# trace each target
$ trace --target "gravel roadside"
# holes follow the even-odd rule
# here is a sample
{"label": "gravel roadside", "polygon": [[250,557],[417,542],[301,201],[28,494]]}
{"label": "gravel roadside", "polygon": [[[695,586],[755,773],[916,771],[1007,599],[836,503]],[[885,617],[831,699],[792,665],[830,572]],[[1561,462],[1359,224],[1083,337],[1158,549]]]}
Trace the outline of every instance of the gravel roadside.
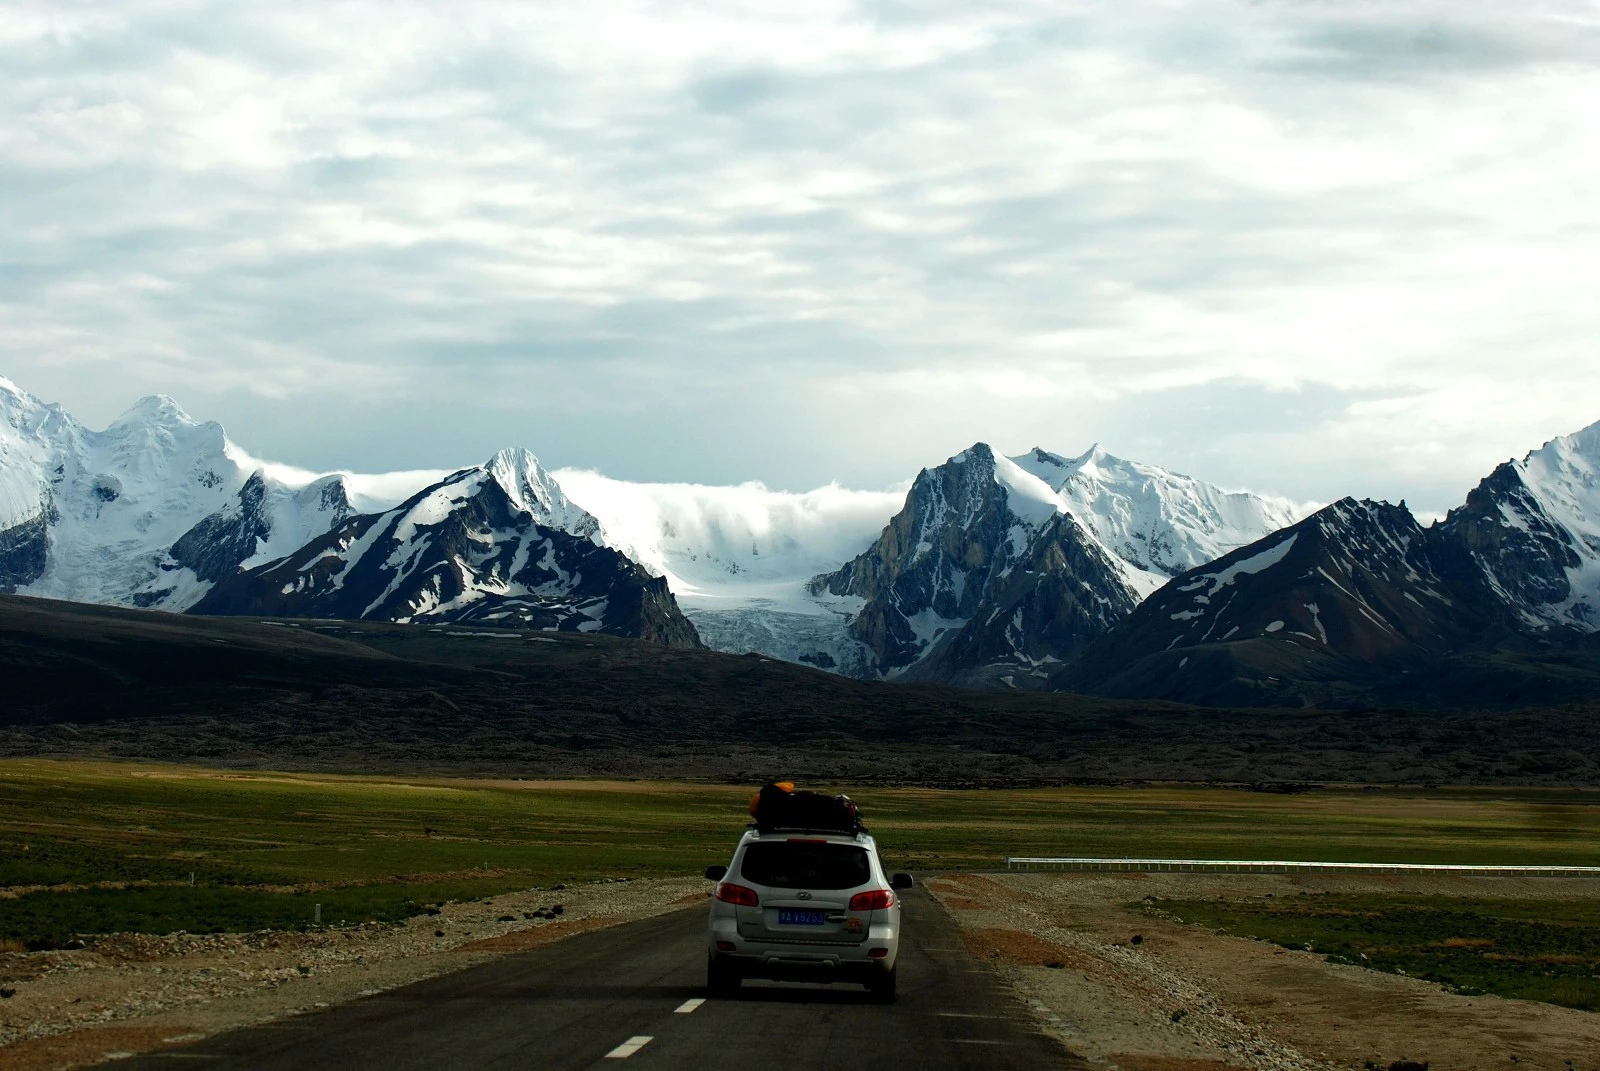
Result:
{"label": "gravel roadside", "polygon": [[354,999],[473,965],[487,959],[604,926],[645,918],[704,900],[708,884],[698,877],[600,882],[549,890],[533,889],[440,907],[438,915],[420,915],[397,924],[370,924],[308,932],[155,936],[128,934],[104,937],[85,950],[0,954],[0,1010],[0,1065],[11,1071],[37,1071],[84,1066]]}
{"label": "gravel roadside", "polygon": [[1279,896],[1311,891],[1449,894],[1463,896],[1588,899],[1600,893],[1600,884],[1580,880],[1389,876],[1373,879],[1343,879],[1334,876],[1046,873],[942,876],[927,886],[951,911],[972,951],[1003,974],[1051,1032],[1090,1061],[1123,1071],[1314,1071],[1389,1067],[1401,1059],[1430,1064],[1434,1071],[1600,1071],[1600,1015],[1529,1001],[1460,995],[1419,980],[1326,961],[1325,957],[1167,921],[1133,906],[1144,899]]}

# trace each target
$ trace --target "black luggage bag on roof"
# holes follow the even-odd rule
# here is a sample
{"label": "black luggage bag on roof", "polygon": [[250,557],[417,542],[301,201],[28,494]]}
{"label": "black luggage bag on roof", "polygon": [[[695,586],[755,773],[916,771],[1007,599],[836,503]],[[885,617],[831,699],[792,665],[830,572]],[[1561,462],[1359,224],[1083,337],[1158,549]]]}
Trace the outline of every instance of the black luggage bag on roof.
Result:
{"label": "black luggage bag on roof", "polygon": [[752,811],[757,829],[762,832],[777,830],[796,830],[853,834],[864,830],[856,804],[844,795],[830,796],[815,792],[790,790],[772,782],[761,789]]}

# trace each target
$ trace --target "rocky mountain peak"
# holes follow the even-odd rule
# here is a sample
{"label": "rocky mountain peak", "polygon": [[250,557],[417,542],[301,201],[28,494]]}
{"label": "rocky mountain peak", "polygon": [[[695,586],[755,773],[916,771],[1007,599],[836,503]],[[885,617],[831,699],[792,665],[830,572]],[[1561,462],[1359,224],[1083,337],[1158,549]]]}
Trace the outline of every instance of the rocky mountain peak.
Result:
{"label": "rocky mountain peak", "polygon": [[1518,461],[1504,462],[1470,492],[1465,503],[1449,513],[1436,530],[1449,569],[1459,582],[1481,581],[1488,601],[1499,604],[1520,628],[1571,629],[1581,632],[1600,631],[1600,427],[1597,423],[1573,435],[1556,438]]}
{"label": "rocky mountain peak", "polygon": [[599,539],[600,524],[593,516],[569,500],[560,485],[540,463],[534,454],[524,448],[507,448],[498,452],[483,466],[484,470],[505,493],[514,508],[527,513],[539,524],[559,529],[584,538]]}
{"label": "rocky mountain peak", "polygon": [[947,459],[946,465],[964,466],[970,464],[985,465],[992,466],[997,455],[990,445],[982,441],[978,441],[968,448]]}
{"label": "rocky mountain peak", "polygon": [[1107,452],[1099,442],[1095,442],[1082,454],[1068,461],[1067,467],[1076,472],[1106,464],[1117,465],[1124,464],[1123,460]]}
{"label": "rocky mountain peak", "polygon": [[0,412],[9,416],[14,413],[18,413],[25,408],[32,408],[40,403],[7,378],[0,376]]}
{"label": "rocky mountain peak", "polygon": [[168,424],[198,424],[174,398],[163,394],[143,396],[111,423],[110,428],[133,424],[163,423]]}
{"label": "rocky mountain peak", "polygon": [[[980,442],[917,476],[901,508],[872,547],[836,572],[815,578],[811,589],[865,600],[850,625],[851,634],[874,653],[881,673],[897,676],[939,650],[962,650],[988,661],[1043,657],[1035,648],[1045,644],[1042,620],[1029,623],[1039,637],[1026,642],[1026,656],[1013,649],[1027,629],[1013,620],[1024,605],[1036,605],[1042,618],[1061,607],[1061,599],[1038,597],[1036,581],[1010,580],[1025,561],[1047,562],[1043,544],[1070,546],[1048,562],[1093,559],[1094,587],[1125,611],[1134,601],[1114,564],[1092,544],[1094,538],[1069,518],[1053,490],[1036,475]],[[981,640],[975,633],[957,648],[958,635],[981,615]],[[988,612],[1003,592],[1008,612],[1003,622]],[[962,666],[939,671],[950,680],[976,667]],[[1071,651],[1057,650],[1053,657],[1064,658]]]}
{"label": "rocky mountain peak", "polygon": [[1600,422],[1596,422],[1578,431],[1552,439],[1539,449],[1531,452],[1526,460],[1532,460],[1540,455],[1549,454],[1564,458],[1580,458],[1589,465],[1600,465]]}

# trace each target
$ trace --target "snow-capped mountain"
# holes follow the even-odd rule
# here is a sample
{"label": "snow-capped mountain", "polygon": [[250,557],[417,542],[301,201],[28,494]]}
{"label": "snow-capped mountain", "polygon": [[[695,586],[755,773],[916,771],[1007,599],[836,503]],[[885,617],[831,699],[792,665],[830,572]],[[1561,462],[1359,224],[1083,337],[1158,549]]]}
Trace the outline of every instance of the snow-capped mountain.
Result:
{"label": "snow-capped mountain", "polygon": [[[204,518],[239,500],[252,474],[247,456],[228,442],[219,424],[195,422],[168,397],[146,397],[102,431],[89,430],[58,406],[44,403],[0,379],[0,548],[0,589],[72,600],[137,605],[161,605],[160,585],[166,578],[167,551]],[[179,595],[175,583],[166,594]],[[183,595],[194,593],[190,582]]]}
{"label": "snow-capped mountain", "polygon": [[1096,535],[1102,545],[1137,571],[1128,577],[1143,598],[1161,586],[1170,578],[1292,524],[1306,515],[1306,507],[1283,498],[1228,490],[1151,465],[1115,457],[1096,444],[1089,451],[1071,460],[1039,448],[1011,460],[1052,487],[1077,521]]}
{"label": "snow-capped mountain", "polygon": [[[536,456],[526,449],[515,448],[500,451],[483,466],[484,474],[506,495],[511,508],[526,514],[540,527],[555,529],[604,545],[597,517],[570,500],[559,482],[543,468]],[[445,479],[440,486],[451,482]]]}
{"label": "snow-capped mountain", "polygon": [[1035,686],[1165,582],[1169,575],[1259,537],[1296,518],[1290,503],[1222,490],[1196,480],[1112,456],[1097,446],[1073,460],[1040,449],[1009,459],[981,443],[918,476],[902,508],[869,551],[811,583],[813,592],[863,599],[849,632],[870,651],[879,674],[910,679]]}
{"label": "snow-capped mountain", "polygon": [[284,557],[224,578],[192,608],[197,613],[468,623],[606,633],[643,638],[669,646],[699,647],[695,630],[681,614],[664,578],[653,577],[622,553],[604,544],[597,519],[572,503],[531,453],[504,450],[482,466],[459,471],[382,514],[356,516]]}
{"label": "snow-capped mountain", "polygon": [[[103,431],[89,430],[58,406],[46,404],[0,379],[0,590],[86,602],[180,611],[250,605],[250,612],[490,619],[536,626],[590,628],[694,645],[694,633],[672,604],[664,582],[654,582],[601,540],[597,519],[567,499],[562,487],[524,450],[502,451],[481,468],[464,471],[440,483],[425,472],[364,477],[341,473],[318,475],[262,464],[227,439],[222,427],[190,418],[172,399],[145,398]],[[419,590],[409,602],[401,577],[377,607],[347,605],[359,584],[334,583],[348,597],[318,602],[304,586],[299,597],[265,601],[249,594],[250,577],[375,523],[371,510],[386,510],[408,497],[409,509],[383,514],[395,522],[389,549],[412,572],[429,556],[460,551],[454,587],[437,571],[426,579],[438,584],[440,606]],[[488,543],[535,555],[499,561],[472,519],[493,518]]]}
{"label": "snow-capped mountain", "polygon": [[[1343,500],[1305,520],[1198,569],[1182,574],[1157,592],[1053,682],[1060,687],[1109,695],[1243,703],[1337,696],[1340,689],[1397,688],[1407,674],[1462,675],[1455,658],[1499,656],[1503,663],[1489,673],[1507,679],[1518,656],[1571,646],[1600,629],[1600,427],[1595,425],[1499,466],[1470,493],[1465,504],[1425,530],[1402,505]],[[1543,665],[1532,674],[1535,686],[1557,685],[1568,669]]]}
{"label": "snow-capped mountain", "polygon": [[256,470],[246,480],[235,499],[197,523],[174,542],[160,564],[160,574],[131,596],[134,605],[174,610],[188,609],[215,584],[246,568],[284,556],[344,521],[354,512],[342,477],[328,476],[299,488],[285,487]]}
{"label": "snow-capped mountain", "polygon": [[[219,425],[194,422],[168,398],[148,398],[102,433],[86,429],[65,413],[5,384],[0,471],[0,585],[33,594],[180,611],[202,602],[214,586],[281,560],[444,479],[443,472],[366,477],[343,473],[320,475],[257,461],[227,439]],[[811,581],[859,555],[903,504],[901,494],[826,487],[800,495],[749,484],[736,487],[626,483],[581,470],[548,474],[525,451],[500,454],[480,469],[531,522],[616,549],[664,580],[707,641],[721,650],[752,650],[857,676],[898,675],[930,649],[924,642],[909,662],[873,637],[867,598]],[[1066,562],[1081,545],[1110,555],[1109,587],[1088,581],[1111,606],[1152,591],[1178,565],[1270,529],[1274,503],[1251,496],[1234,496],[1152,467],[1119,460],[1097,448],[1074,460],[1042,450],[996,463],[1010,481],[1009,507],[1030,517],[1029,538],[1006,551],[1005,578],[1013,557]],[[1048,615],[1058,629],[1073,612],[987,614],[952,650],[968,655],[1016,645],[996,638],[1003,630],[1030,637],[1019,646],[1045,666],[1079,641],[1027,622]],[[949,626],[917,610],[908,628],[930,641]],[[1005,603],[1030,600],[1010,579]],[[1033,546],[1049,520],[1050,537]]]}
{"label": "snow-capped mountain", "polygon": [[[590,472],[562,470],[555,475],[572,496],[599,517],[605,540],[666,579],[708,645],[729,651],[753,651],[861,677],[899,675],[931,649],[932,632],[915,641],[916,656],[889,651],[883,633],[860,619],[868,599],[840,585],[812,581],[872,546],[896,512],[909,507],[906,495],[825,487],[805,494],[771,491],[756,483],[733,487],[625,483]],[[1016,496],[1037,502],[1035,521],[1065,513],[1091,533],[1089,539],[1112,556],[1113,588],[1141,597],[1164,583],[1168,574],[1253,540],[1297,518],[1302,512],[1286,501],[1227,491],[1161,469],[1117,458],[1097,447],[1072,460],[1041,449],[996,463]],[[1073,645],[1046,628],[1023,644],[1046,666]],[[952,657],[973,657],[996,646],[994,637],[978,642],[979,631],[1007,627],[997,617],[987,625],[975,625]],[[948,631],[950,621],[915,614],[904,629]],[[1065,611],[1051,619],[1059,625],[1073,616]],[[1057,547],[1077,545],[1073,535]],[[1009,600],[1023,597],[1013,586]]]}
{"label": "snow-capped mountain", "polygon": [[0,378],[0,590],[69,600],[179,610],[191,605],[217,579],[239,568],[288,553],[353,513],[352,499],[367,508],[394,504],[384,493],[405,480],[365,481],[342,474],[287,483],[228,440],[219,423],[195,421],[170,398],[155,395],[141,400],[103,431],[90,430],[57,405],[45,403]]}
{"label": "snow-capped mountain", "polygon": [[1439,527],[1439,540],[1447,567],[1460,582],[1481,578],[1495,601],[1504,606],[1521,626],[1532,629],[1568,629],[1586,633],[1600,631],[1600,422],[1577,433],[1554,439],[1519,460],[1505,461],[1473,490],[1464,505],[1451,511]]}
{"label": "snow-capped mountain", "polygon": [[965,681],[976,674],[1015,685],[1018,673],[1029,678],[1074,655],[1077,648],[1131,610],[1138,600],[1124,564],[1112,556],[1070,515],[1052,487],[981,442],[917,476],[903,506],[869,549],[834,572],[815,577],[813,592],[860,599],[863,604],[850,623],[850,633],[872,653],[875,668],[883,676]]}
{"label": "snow-capped mountain", "polygon": [[1099,641],[1053,683],[1060,688],[1112,695],[1247,704],[1278,702],[1292,689],[1283,682],[1370,680],[1377,665],[1395,672],[1427,663],[1466,643],[1485,626],[1471,593],[1461,591],[1441,570],[1433,541],[1404,506],[1345,498],[1301,522],[1172,580]]}
{"label": "snow-capped mountain", "polygon": [[239,491],[246,477],[228,457],[221,427],[193,422],[167,398],[146,398],[99,433],[86,428],[58,407],[44,403],[0,380],[0,537],[7,549],[0,582],[7,589],[74,600],[127,602],[156,574],[159,558],[182,533]]}

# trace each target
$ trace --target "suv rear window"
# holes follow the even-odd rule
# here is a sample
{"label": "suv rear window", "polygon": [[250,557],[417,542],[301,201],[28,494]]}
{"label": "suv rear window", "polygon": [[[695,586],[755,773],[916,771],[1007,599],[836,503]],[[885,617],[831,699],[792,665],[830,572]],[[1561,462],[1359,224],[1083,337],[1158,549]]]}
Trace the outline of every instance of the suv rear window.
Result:
{"label": "suv rear window", "polygon": [[769,887],[791,889],[848,889],[867,883],[871,874],[866,849],[850,845],[821,842],[781,841],[748,844],[741,865],[741,875],[751,882]]}

